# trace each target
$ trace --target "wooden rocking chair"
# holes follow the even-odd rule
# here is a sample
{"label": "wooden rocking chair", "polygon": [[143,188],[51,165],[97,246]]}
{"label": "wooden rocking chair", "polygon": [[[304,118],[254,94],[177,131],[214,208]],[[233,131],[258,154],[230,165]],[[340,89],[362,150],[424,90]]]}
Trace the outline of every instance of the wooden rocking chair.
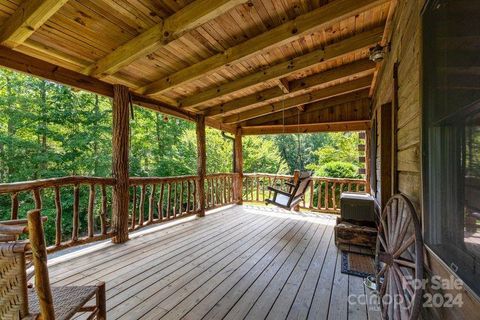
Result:
{"label": "wooden rocking chair", "polygon": [[[28,213],[28,220],[9,221],[8,224],[0,224],[0,319],[70,319],[78,312],[90,312],[88,319],[106,319],[105,288],[105,283],[101,282],[94,286],[76,286],[50,287],[47,265],[47,254],[40,210],[33,210]],[[27,273],[26,256],[31,254],[32,257],[35,275],[35,288],[29,288],[27,283],[28,279]],[[30,242],[18,241],[18,236],[28,232]],[[90,307],[84,305],[96,295],[96,304]]]}
{"label": "wooden rocking chair", "polygon": [[267,199],[265,204],[272,204],[279,207],[290,210],[296,206],[302,199],[311,181],[312,172],[305,171],[300,173],[297,183],[285,182],[289,187],[289,191],[287,192],[277,189],[273,187],[269,186],[268,189],[274,193],[272,199]]}

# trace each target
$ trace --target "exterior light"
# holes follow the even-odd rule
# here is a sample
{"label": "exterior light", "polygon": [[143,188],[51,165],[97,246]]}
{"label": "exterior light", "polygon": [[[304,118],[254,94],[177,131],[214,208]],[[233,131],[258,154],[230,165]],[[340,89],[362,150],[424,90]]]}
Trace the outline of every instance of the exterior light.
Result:
{"label": "exterior light", "polygon": [[374,47],[370,48],[370,54],[369,59],[374,62],[381,62],[384,58],[385,53],[384,51],[384,47],[383,47],[379,44],[378,44]]}

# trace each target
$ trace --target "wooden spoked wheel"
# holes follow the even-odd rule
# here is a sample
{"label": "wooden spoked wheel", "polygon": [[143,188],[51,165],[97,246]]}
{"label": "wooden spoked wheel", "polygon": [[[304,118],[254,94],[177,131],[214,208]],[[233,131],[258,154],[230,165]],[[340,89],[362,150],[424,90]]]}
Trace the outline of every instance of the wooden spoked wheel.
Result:
{"label": "wooden spoked wheel", "polygon": [[389,199],[380,218],[376,249],[377,267],[376,281],[379,295],[379,302],[383,319],[394,320],[410,320],[417,319],[421,310],[422,297],[423,261],[423,243],[420,225],[415,209],[409,199],[400,193]]}

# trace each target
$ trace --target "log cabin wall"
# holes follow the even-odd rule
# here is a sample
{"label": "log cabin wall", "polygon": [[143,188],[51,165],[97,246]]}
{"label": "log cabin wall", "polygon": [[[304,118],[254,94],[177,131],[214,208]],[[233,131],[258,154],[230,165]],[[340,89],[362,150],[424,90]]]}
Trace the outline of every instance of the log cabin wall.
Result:
{"label": "log cabin wall", "polygon": [[[395,190],[395,178],[398,182],[398,191],[405,193],[413,202],[423,223],[422,202],[421,139],[422,131],[422,10],[427,0],[404,0],[398,2],[392,24],[393,31],[390,42],[390,47],[380,68],[377,77],[377,86],[373,95],[372,123],[376,125],[377,139],[376,165],[377,178],[376,189],[371,192],[377,195],[377,200],[381,203],[382,194],[388,193]],[[473,315],[478,313],[480,306],[480,299],[466,286],[459,291],[449,290],[452,294],[462,293],[464,303],[462,307],[437,309],[429,308],[424,309],[424,318],[457,319],[472,319]],[[426,268],[427,276],[438,275],[445,279],[456,275],[427,247],[426,252]],[[385,153],[386,144],[381,144],[382,131],[388,128],[395,132],[391,143],[396,145],[393,162],[389,162],[380,156]],[[394,66],[398,63],[398,105],[395,105],[394,92]],[[393,123],[386,123],[381,121],[390,121],[384,106],[392,104],[391,114],[396,118]],[[390,170],[390,176],[385,177],[385,172]],[[385,190],[387,184],[393,187],[389,190]],[[381,181],[387,179],[394,181]]]}

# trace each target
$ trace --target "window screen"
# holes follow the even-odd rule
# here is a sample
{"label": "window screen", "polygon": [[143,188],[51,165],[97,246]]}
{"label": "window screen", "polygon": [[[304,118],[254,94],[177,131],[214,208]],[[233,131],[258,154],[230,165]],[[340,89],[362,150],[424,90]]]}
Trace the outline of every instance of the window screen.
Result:
{"label": "window screen", "polygon": [[423,128],[425,189],[425,241],[475,292],[480,293],[480,227],[480,18],[480,1],[455,1],[431,1],[424,14],[423,40],[424,92]]}

